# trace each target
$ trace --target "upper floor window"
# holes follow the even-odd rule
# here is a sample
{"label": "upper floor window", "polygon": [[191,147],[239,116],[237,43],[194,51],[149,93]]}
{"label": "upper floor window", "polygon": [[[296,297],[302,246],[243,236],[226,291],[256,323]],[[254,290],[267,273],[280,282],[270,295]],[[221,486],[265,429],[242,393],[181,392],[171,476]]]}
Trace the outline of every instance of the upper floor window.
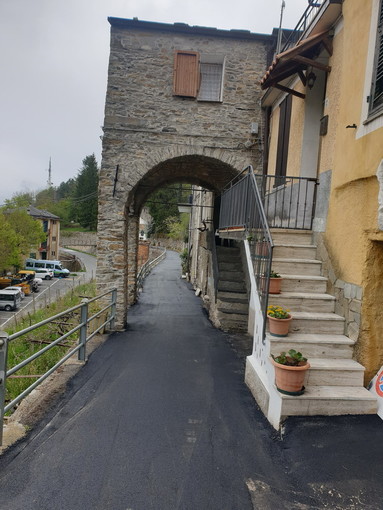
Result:
{"label": "upper floor window", "polygon": [[177,51],[175,54],[173,84],[173,91],[174,95],[195,98],[199,101],[203,101],[222,102],[222,89],[224,65],[224,56],[220,55],[201,55],[197,52],[187,51]]}
{"label": "upper floor window", "polygon": [[372,113],[383,108],[383,103],[383,0],[380,0],[376,44],[375,52],[374,69],[369,105],[369,111]]}

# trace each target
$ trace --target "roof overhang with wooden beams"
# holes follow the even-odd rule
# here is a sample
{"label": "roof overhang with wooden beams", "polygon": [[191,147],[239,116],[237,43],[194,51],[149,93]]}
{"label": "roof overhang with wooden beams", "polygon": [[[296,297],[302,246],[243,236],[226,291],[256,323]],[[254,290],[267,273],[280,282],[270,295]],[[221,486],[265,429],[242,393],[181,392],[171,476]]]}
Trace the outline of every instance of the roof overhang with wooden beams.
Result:
{"label": "roof overhang with wooden beams", "polygon": [[318,57],[324,49],[331,57],[332,53],[332,42],[331,31],[327,30],[305,38],[295,46],[277,55],[261,81],[261,88],[266,89],[273,87],[301,98],[306,98],[304,94],[286,86],[286,82],[294,75],[298,75],[304,86],[306,86],[308,69],[317,69],[326,72],[331,72],[331,67],[317,60]]}

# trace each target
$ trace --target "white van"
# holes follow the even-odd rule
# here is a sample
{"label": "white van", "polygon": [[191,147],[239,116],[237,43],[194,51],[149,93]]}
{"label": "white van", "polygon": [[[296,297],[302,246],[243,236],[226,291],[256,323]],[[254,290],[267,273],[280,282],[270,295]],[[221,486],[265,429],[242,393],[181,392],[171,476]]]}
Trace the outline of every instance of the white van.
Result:
{"label": "white van", "polygon": [[2,289],[4,290],[0,290],[0,309],[4,309],[5,311],[9,311],[17,309],[21,302],[20,290],[14,290]]}
{"label": "white van", "polygon": [[69,270],[63,267],[60,261],[54,260],[39,260],[28,258],[25,263],[25,268],[28,270],[32,270],[38,273],[40,269],[47,269],[53,272],[54,276],[65,277],[69,276],[70,273]]}

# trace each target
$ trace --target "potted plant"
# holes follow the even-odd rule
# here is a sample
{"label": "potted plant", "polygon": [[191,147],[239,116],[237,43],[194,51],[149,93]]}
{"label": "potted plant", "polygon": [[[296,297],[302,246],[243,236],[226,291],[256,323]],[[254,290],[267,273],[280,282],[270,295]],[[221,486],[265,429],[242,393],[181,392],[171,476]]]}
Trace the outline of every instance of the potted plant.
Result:
{"label": "potted plant", "polygon": [[274,336],[281,337],[285,337],[288,335],[290,323],[292,319],[292,317],[288,309],[275,305],[269,305],[267,310],[267,314],[269,325],[269,333]]}
{"label": "potted plant", "polygon": [[277,388],[281,393],[295,396],[303,394],[304,390],[304,381],[306,372],[310,367],[310,365],[305,357],[301,353],[294,350],[295,349],[291,349],[287,352],[289,353],[283,352],[278,356],[271,355],[271,361],[274,366],[275,372],[275,383]]}
{"label": "potted plant", "polygon": [[282,279],[280,274],[272,270],[270,271],[269,282],[269,294],[280,294],[281,290],[281,287]]}

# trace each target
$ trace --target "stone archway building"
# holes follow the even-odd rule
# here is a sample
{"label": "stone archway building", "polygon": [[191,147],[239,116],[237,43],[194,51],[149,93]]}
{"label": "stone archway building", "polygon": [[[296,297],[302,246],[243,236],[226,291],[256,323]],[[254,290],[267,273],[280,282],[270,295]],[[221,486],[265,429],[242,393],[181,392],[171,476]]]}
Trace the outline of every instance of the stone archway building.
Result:
{"label": "stone archway building", "polygon": [[145,201],[154,190],[166,184],[183,181],[201,186],[218,194],[229,180],[249,164],[261,169],[263,139],[259,81],[266,66],[275,40],[272,36],[241,31],[230,31],[176,24],[172,25],[124,19],[108,18],[111,25],[111,45],[105,113],[102,164],[100,171],[97,281],[101,289],[118,287],[117,326],[125,326],[127,307],[135,301],[139,216]]}

